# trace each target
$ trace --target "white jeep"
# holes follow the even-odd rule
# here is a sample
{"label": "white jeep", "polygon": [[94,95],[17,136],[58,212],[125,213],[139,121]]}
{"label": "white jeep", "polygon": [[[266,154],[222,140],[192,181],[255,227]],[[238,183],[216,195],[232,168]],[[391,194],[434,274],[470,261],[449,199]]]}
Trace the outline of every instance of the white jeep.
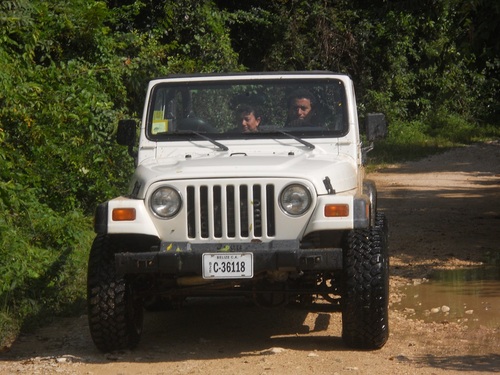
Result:
{"label": "white jeep", "polygon": [[133,120],[119,121],[117,141],[127,146],[137,165],[128,194],[98,205],[95,218],[96,237],[91,250],[88,268],[88,313],[90,330],[94,343],[102,351],[132,348],[138,344],[141,335],[144,309],[180,305],[189,297],[245,296],[264,306],[298,305],[309,311],[342,311],[342,339],[353,348],[379,349],[388,339],[388,278],[387,225],[384,214],[377,211],[377,195],[374,183],[364,178],[364,159],[375,139],[386,135],[386,124],[383,114],[366,114],[367,146],[363,147],[360,136],[356,103],[352,80],[346,75],[322,72],[253,73],[178,75],[152,80],[148,86],[138,145],[136,141],[137,127]]}

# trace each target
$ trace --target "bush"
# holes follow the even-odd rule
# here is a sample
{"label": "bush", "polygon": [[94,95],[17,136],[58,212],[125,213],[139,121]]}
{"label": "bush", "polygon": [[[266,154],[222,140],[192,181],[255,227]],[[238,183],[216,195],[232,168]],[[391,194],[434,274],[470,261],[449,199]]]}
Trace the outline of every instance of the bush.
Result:
{"label": "bush", "polygon": [[0,182],[0,272],[2,279],[0,286],[0,347],[8,344],[21,328],[38,324],[48,317],[75,307],[83,308],[83,301],[85,297],[86,264],[93,233],[91,229],[91,220],[78,210],[62,215],[53,211],[46,205],[39,202],[33,190],[23,188],[21,185],[10,182]]}
{"label": "bush", "polygon": [[136,118],[140,116],[147,79],[173,72],[237,70],[237,54],[232,50],[224,14],[216,11],[213,1],[200,2],[192,0],[151,2],[135,1],[133,5],[111,6],[108,2],[89,0],[48,1],[38,0],[14,0],[0,2],[0,152],[0,309],[1,346],[21,327],[68,309],[81,308],[84,300],[87,256],[93,236],[90,217],[97,204],[111,197],[125,193],[134,164],[126,149],[115,144],[114,133],[118,120],[125,117]]}
{"label": "bush", "polygon": [[471,142],[480,131],[479,127],[458,114],[449,113],[441,110],[428,116],[429,129],[428,133],[431,137],[448,141],[454,144],[466,144]]}

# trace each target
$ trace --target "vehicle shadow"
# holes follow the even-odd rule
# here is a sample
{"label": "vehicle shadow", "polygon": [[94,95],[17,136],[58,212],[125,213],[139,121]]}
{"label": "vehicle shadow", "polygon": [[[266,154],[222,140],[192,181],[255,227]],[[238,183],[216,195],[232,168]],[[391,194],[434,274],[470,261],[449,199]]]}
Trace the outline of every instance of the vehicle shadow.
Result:
{"label": "vehicle shadow", "polygon": [[93,363],[124,362],[173,362],[189,360],[235,358],[272,354],[273,350],[328,351],[339,351],[350,350],[341,341],[341,313],[309,313],[303,310],[283,307],[267,308],[256,306],[245,299],[235,298],[220,298],[212,299],[202,299],[188,300],[184,306],[178,310],[145,312],[144,330],[138,347],[132,350],[104,353],[99,352],[92,342],[88,328],[87,317],[59,319],[31,334],[21,335],[12,346],[9,352],[2,355],[0,360],[10,360],[23,361],[34,357],[47,358],[70,357],[72,362]]}
{"label": "vehicle shadow", "polygon": [[[176,353],[185,356],[192,352],[194,357],[216,358],[259,355],[275,347],[299,350],[347,350],[340,338],[340,313],[309,313],[302,310],[286,308],[265,308],[256,306],[243,300],[227,299],[223,300],[194,301],[177,311],[148,314],[141,346],[152,349],[156,344],[169,349],[164,353],[169,356]],[[186,347],[192,348],[188,354],[184,352]]]}

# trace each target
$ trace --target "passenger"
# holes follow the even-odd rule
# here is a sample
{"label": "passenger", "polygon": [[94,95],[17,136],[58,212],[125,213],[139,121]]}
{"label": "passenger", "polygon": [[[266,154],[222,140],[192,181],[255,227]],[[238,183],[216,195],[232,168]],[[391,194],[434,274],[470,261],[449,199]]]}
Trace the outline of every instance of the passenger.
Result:
{"label": "passenger", "polygon": [[303,89],[299,89],[292,92],[287,101],[288,105],[288,115],[285,127],[302,127],[306,126],[317,125],[314,120],[316,120],[316,110],[317,102],[315,96],[307,90]]}

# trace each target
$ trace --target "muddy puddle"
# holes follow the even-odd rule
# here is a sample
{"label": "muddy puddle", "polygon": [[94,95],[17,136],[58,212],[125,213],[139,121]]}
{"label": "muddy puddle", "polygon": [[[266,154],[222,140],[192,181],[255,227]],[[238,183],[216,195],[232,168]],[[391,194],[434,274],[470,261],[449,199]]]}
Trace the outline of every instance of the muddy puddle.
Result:
{"label": "muddy puddle", "polygon": [[453,270],[445,270],[435,271],[429,279],[403,288],[404,295],[400,303],[395,304],[395,308],[404,312],[408,317],[422,320],[426,322],[453,322],[473,328],[481,326],[500,329],[500,267],[493,267],[489,268],[472,268]]}

